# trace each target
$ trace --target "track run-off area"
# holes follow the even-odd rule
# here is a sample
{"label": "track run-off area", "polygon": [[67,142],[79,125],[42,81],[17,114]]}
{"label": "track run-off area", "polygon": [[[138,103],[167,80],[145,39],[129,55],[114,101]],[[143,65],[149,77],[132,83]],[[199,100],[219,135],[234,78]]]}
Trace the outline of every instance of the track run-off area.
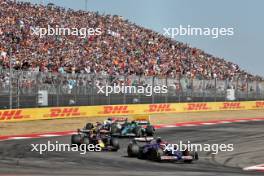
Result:
{"label": "track run-off area", "polygon": [[37,152],[33,152],[31,144],[47,144],[48,140],[52,143],[56,142],[65,144],[70,143],[70,135],[60,134],[52,136],[48,134],[34,138],[16,138],[17,140],[11,139],[0,142],[0,174],[5,175],[16,175],[20,174],[33,175],[145,175],[149,176],[162,175],[177,175],[181,176],[194,175],[263,175],[262,166],[264,162],[264,135],[263,131],[264,121],[255,119],[250,121],[242,120],[233,122],[211,123],[183,125],[162,126],[156,131],[156,135],[171,143],[177,143],[181,141],[199,144],[234,144],[234,150],[230,152],[220,152],[215,155],[210,152],[199,152],[200,159],[190,164],[178,162],[176,163],[158,162],[154,162],[146,160],[140,160],[136,158],[128,158],[126,151],[130,139],[126,138],[120,139],[121,149],[117,152],[88,152],[83,155],[78,152],[69,151],[61,152],[47,152],[41,155]]}

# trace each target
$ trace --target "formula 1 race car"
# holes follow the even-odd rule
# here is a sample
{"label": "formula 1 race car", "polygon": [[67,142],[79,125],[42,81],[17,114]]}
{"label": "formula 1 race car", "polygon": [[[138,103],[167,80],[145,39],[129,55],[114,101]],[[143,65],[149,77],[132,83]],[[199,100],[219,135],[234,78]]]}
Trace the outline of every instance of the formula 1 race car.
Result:
{"label": "formula 1 race car", "polygon": [[95,125],[92,123],[88,122],[83,129],[88,130],[90,130],[96,127],[101,129],[104,130],[108,130],[110,133],[111,126],[113,123],[118,124],[123,124],[126,120],[127,122],[127,118],[122,118],[124,117],[118,118],[114,118],[110,117],[106,119],[103,123],[98,122],[97,121]]}
{"label": "formula 1 race car", "polygon": [[112,123],[110,128],[110,132],[112,136],[117,136],[121,137],[130,136],[140,137],[145,136],[153,136],[155,132],[155,130],[154,126],[151,125],[149,121],[143,120],[134,120],[130,122],[127,121],[127,120],[123,122],[125,123]]}
{"label": "formula 1 race car", "polygon": [[101,150],[108,151],[116,151],[120,148],[118,139],[110,136],[108,133],[108,131],[101,131],[103,130],[98,131],[97,129],[89,129],[91,130],[83,129],[82,130],[78,129],[77,132],[77,134],[73,134],[71,137],[71,144],[77,144],[79,147],[81,144],[85,144],[87,145],[92,144],[97,145],[98,143],[101,149]]}
{"label": "formula 1 race car", "polygon": [[139,119],[133,120],[130,122],[129,123],[127,118],[112,118],[110,117],[102,123],[97,122],[95,126],[91,123],[87,123],[84,128],[86,130],[90,130],[96,128],[100,131],[108,131],[111,136],[126,137],[131,137],[129,136],[136,137],[149,136],[153,136],[155,132],[155,128],[150,123],[148,119],[147,121],[145,116],[144,119]]}
{"label": "formula 1 race car", "polygon": [[[198,160],[198,153],[196,152],[189,152],[188,150],[182,151],[175,151],[177,152],[170,150],[171,151],[165,150],[164,149],[165,145],[163,144],[169,144],[159,138],[155,138],[157,139],[151,138],[136,138],[130,142],[127,148],[127,153],[129,157],[136,157],[140,159],[146,159],[156,161],[182,161],[186,163],[190,163],[195,160]],[[141,142],[145,143],[142,145],[138,144]]]}

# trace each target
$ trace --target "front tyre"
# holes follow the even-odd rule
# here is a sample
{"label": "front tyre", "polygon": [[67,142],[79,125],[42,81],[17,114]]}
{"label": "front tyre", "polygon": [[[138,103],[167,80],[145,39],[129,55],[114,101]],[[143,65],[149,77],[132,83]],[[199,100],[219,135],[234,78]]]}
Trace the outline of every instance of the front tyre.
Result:
{"label": "front tyre", "polygon": [[111,138],[110,143],[110,145],[113,147],[113,151],[117,151],[120,147],[119,142],[117,138]]}
{"label": "front tyre", "polygon": [[128,145],[127,152],[128,156],[131,157],[137,157],[139,153],[139,146],[136,144],[131,143]]}
{"label": "front tyre", "polygon": [[152,150],[151,154],[150,159],[154,161],[159,161],[160,162],[161,161],[161,157],[164,155],[164,151],[160,148],[159,148],[155,150]]}

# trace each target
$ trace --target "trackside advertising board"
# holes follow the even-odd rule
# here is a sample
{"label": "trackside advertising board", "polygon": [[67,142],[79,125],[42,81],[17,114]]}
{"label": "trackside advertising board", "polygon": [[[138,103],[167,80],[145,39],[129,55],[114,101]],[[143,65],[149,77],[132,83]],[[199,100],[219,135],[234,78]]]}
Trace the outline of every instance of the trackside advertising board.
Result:
{"label": "trackside advertising board", "polygon": [[48,119],[61,119],[65,118],[88,117],[98,117],[124,115],[145,115],[167,113],[195,112],[215,111],[236,110],[249,110],[264,109],[264,101],[244,101],[242,102],[209,102],[187,103],[180,103],[158,104],[148,104],[126,105],[116,105],[94,106],[85,106],[63,107],[41,108],[13,109],[0,110],[0,122],[12,122],[33,120]]}

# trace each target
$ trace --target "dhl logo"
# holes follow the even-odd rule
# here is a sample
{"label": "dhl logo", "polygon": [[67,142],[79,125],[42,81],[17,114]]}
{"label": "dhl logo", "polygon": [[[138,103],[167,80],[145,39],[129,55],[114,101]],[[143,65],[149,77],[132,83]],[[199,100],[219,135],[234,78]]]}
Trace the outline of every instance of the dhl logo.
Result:
{"label": "dhl logo", "polygon": [[3,110],[5,111],[0,111],[0,120],[5,120],[20,119],[28,118],[31,116],[27,115],[23,115],[22,110]]}
{"label": "dhl logo", "polygon": [[241,109],[245,107],[242,107],[240,102],[224,102],[222,107],[219,108],[222,109]]}
{"label": "dhl logo", "polygon": [[85,113],[80,113],[80,112],[79,108],[54,108],[50,109],[50,114],[44,116],[47,117],[67,117],[76,116],[85,115]]}
{"label": "dhl logo", "polygon": [[117,106],[105,106],[103,107],[103,111],[101,112],[98,113],[100,114],[125,114],[133,112],[128,110],[128,106],[126,105],[119,105]]}
{"label": "dhl logo", "polygon": [[254,109],[255,108],[264,108],[264,101],[260,102],[256,102]]}
{"label": "dhl logo", "polygon": [[148,112],[150,113],[157,112],[169,112],[174,111],[174,109],[170,107],[172,106],[169,104],[150,104],[149,107],[149,109],[144,112]]}
{"label": "dhl logo", "polygon": [[210,109],[207,104],[208,103],[188,103],[187,106],[187,108],[185,108],[186,110],[191,111],[208,110]]}

